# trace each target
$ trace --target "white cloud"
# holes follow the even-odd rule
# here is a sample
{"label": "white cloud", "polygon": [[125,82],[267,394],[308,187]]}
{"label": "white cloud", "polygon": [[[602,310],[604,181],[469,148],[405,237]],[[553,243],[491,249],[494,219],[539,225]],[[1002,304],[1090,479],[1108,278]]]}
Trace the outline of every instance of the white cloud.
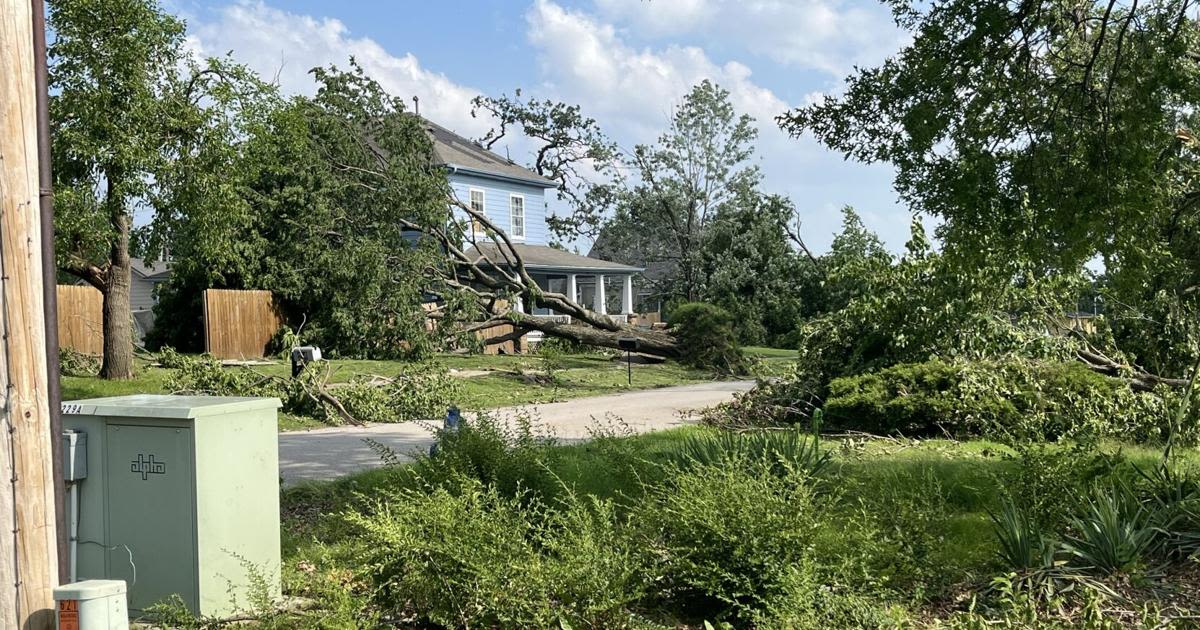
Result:
{"label": "white cloud", "polygon": [[[652,141],[663,130],[672,109],[696,83],[708,78],[728,90],[736,110],[756,118],[760,136],[756,147],[767,190],[789,195],[796,205],[810,245],[821,251],[828,246],[841,221],[840,206],[847,203],[858,207],[869,227],[876,229],[892,247],[899,249],[907,239],[908,213],[897,209],[890,191],[891,168],[884,166],[867,166],[846,162],[841,156],[825,149],[810,138],[793,139],[776,127],[775,117],[793,107],[772,90],[756,82],[749,66],[737,62],[715,63],[701,47],[668,45],[657,49],[632,45],[624,33],[595,15],[562,7],[551,0],[536,0],[527,14],[529,40],[539,52],[542,74],[541,95],[580,104],[624,145]],[[806,99],[817,98],[818,92],[805,95]]]}
{"label": "white cloud", "polygon": [[582,12],[568,10],[549,0],[537,0],[527,15],[530,42],[539,50],[544,81],[543,89],[567,101],[583,103],[590,114],[642,141],[649,141],[655,132],[662,129],[671,110],[694,85],[708,78],[728,90],[737,109],[756,118],[764,132],[781,135],[771,120],[789,106],[771,91],[753,82],[751,68],[736,62],[717,64],[699,47],[673,45],[657,50],[632,47],[622,38],[613,26]]}
{"label": "white cloud", "polygon": [[232,52],[235,59],[248,65],[266,79],[275,78],[286,93],[312,94],[315,90],[315,84],[308,72],[313,67],[333,64],[345,69],[351,56],[391,94],[406,98],[418,95],[422,114],[465,135],[478,137],[490,126],[487,121],[470,117],[470,101],[479,91],[455,82],[443,74],[426,70],[411,52],[397,57],[370,38],[352,36],[342,21],[326,17],[318,18],[292,13],[257,2],[244,0],[218,9],[215,20],[189,19],[189,44],[196,53],[213,56]]}
{"label": "white cloud", "polygon": [[887,10],[877,3],[856,6],[846,0],[651,0],[595,0],[597,7],[606,18],[649,36],[695,36],[707,42],[736,46],[781,63],[828,72],[840,78],[855,64],[874,62],[899,48],[903,36],[893,23]]}

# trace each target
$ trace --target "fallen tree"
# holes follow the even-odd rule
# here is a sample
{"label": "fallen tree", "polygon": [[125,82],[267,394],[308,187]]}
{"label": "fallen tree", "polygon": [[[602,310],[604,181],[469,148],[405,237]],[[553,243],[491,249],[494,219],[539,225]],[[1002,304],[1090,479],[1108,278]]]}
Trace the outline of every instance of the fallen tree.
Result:
{"label": "fallen tree", "polygon": [[[590,346],[620,349],[622,339],[635,338],[640,351],[676,359],[682,354],[677,340],[669,331],[641,329],[587,308],[564,294],[544,290],[533,279],[509,236],[487,216],[452,197],[448,203],[484,228],[497,253],[490,256],[473,235],[466,240],[473,246],[469,250],[461,246],[462,231],[453,223],[447,227],[410,224],[410,228],[432,236],[450,259],[448,266],[427,269],[431,282],[444,290],[461,292],[473,297],[480,314],[479,321],[463,328],[462,333],[473,333],[503,324],[512,326],[511,332],[484,339],[483,344],[494,344],[514,340],[534,331]],[[564,317],[531,315],[516,311],[511,305],[518,300],[551,310]],[[440,313],[436,310],[430,313],[436,318]]]}

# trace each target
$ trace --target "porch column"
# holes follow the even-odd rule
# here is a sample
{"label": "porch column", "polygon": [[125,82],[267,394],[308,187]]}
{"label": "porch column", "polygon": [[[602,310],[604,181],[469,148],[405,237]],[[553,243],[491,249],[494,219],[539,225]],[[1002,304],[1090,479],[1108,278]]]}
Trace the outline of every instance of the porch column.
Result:
{"label": "porch column", "polygon": [[622,301],[622,314],[627,316],[633,314],[634,310],[633,290],[632,281],[632,275],[624,275],[623,280],[622,291],[621,295]]}
{"label": "porch column", "polygon": [[577,278],[576,274],[568,274],[568,278],[567,295],[572,303],[578,303]]}
{"label": "porch column", "polygon": [[519,295],[515,295],[512,299],[513,305],[515,312],[520,313],[525,313],[523,301],[523,297]]}
{"label": "porch column", "polygon": [[602,315],[606,314],[606,306],[605,283],[604,285],[605,276],[597,274],[595,277],[595,285],[593,311]]}

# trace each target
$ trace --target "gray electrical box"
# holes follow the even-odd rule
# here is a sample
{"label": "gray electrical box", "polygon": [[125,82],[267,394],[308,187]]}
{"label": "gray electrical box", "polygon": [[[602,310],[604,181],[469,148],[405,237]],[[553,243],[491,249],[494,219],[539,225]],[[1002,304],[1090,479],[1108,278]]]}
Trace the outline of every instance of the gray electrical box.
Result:
{"label": "gray electrical box", "polygon": [[63,428],[87,434],[83,440],[75,437],[75,450],[83,452],[84,477],[79,479],[78,579],[118,579],[128,583],[129,608],[137,612],[177,594],[195,614],[221,617],[249,606],[254,575],[265,577],[270,597],[279,597],[280,552],[277,417],[279,399],[139,395],[63,402]]}

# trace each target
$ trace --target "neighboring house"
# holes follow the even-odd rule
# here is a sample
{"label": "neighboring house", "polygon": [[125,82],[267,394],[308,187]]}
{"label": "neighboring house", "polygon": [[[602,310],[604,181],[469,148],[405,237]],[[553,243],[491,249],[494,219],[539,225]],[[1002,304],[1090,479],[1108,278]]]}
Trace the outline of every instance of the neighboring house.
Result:
{"label": "neighboring house", "polygon": [[[460,201],[482,211],[496,226],[507,233],[530,274],[543,290],[564,294],[600,313],[622,320],[634,312],[633,276],[641,272],[641,268],[578,255],[549,246],[549,232],[546,222],[547,208],[546,191],[557,187],[556,183],[432,122],[424,120],[431,138],[436,161],[445,167],[452,190]],[[498,247],[483,235],[481,226],[477,226],[480,232],[477,252],[493,260],[503,260],[496,253]],[[615,291],[620,293],[619,313],[609,313],[608,296]],[[558,315],[544,308],[535,308],[531,314],[547,316]],[[524,305],[517,303],[516,308],[524,312]]]}
{"label": "neighboring house", "polygon": [[152,310],[157,301],[156,288],[170,279],[170,263],[162,261],[148,263],[140,258],[131,258],[131,283],[130,292],[131,310],[135,312]]}

